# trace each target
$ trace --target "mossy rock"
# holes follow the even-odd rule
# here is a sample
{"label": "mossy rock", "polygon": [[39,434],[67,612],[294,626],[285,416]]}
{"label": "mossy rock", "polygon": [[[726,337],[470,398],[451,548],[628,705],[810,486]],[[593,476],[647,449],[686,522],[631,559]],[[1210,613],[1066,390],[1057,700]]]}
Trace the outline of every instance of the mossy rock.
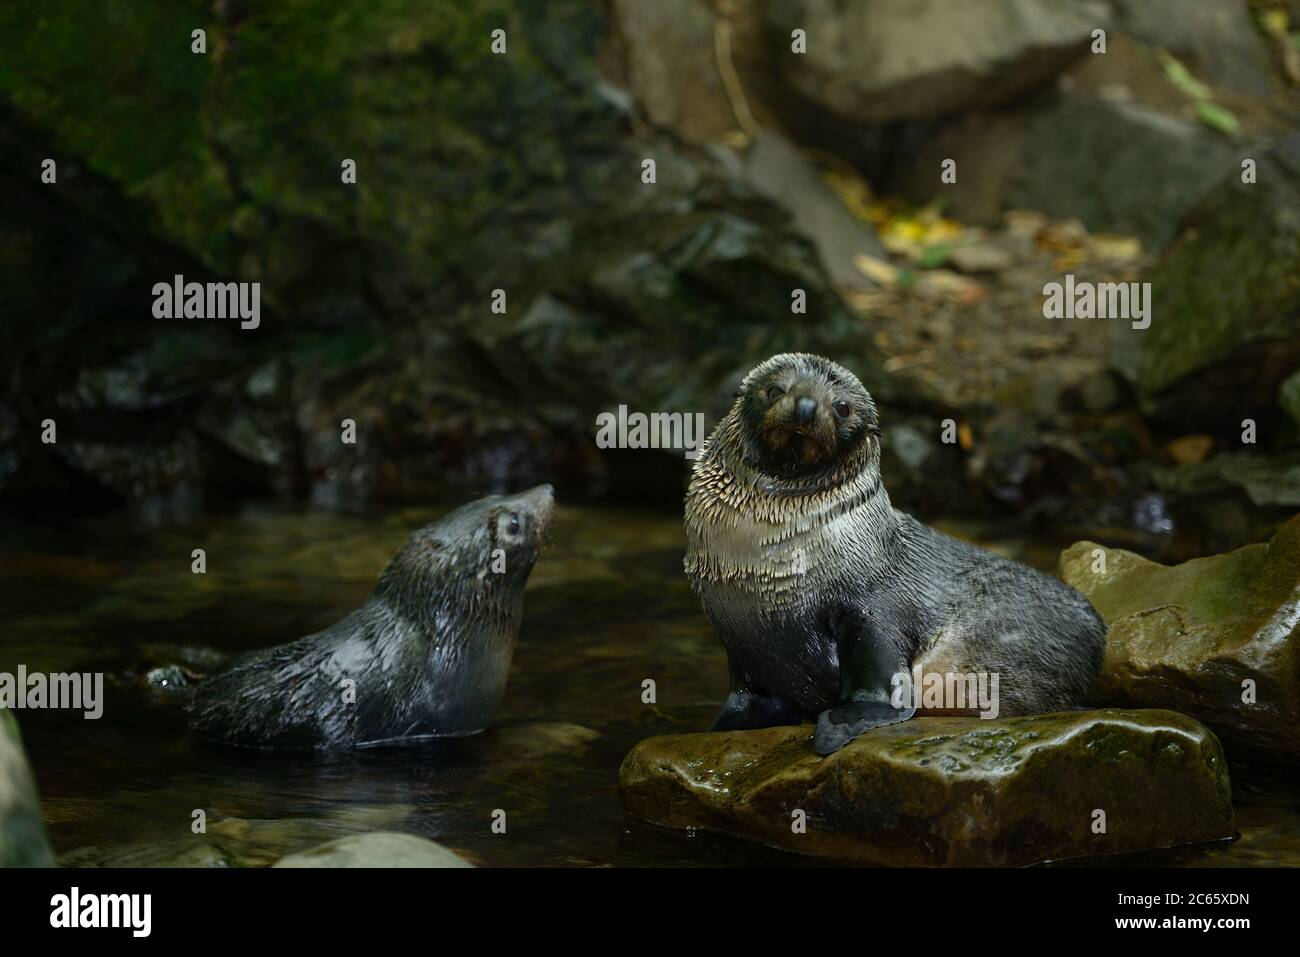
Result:
{"label": "mossy rock", "polygon": [[0,867],[53,867],[54,861],[41,815],[36,785],[24,751],[16,720],[9,711],[0,708]]}
{"label": "mossy rock", "polygon": [[[1300,518],[1296,516],[1282,526],[1268,544],[1254,544],[1226,553],[1167,567],[1122,549],[1106,549],[1092,542],[1078,542],[1061,555],[1061,573],[1064,580],[1087,596],[1108,625],[1106,656],[1098,688],[1100,702],[1119,706],[1176,708],[1208,724],[1232,748],[1264,752],[1300,762]],[[1097,549],[1105,554],[1104,571],[1097,559]]]}
{"label": "mossy rock", "polygon": [[1182,235],[1144,279],[1150,281],[1153,310],[1150,327],[1140,331],[1123,322],[1111,323],[1113,366],[1133,382],[1146,410],[1163,421],[1201,431],[1213,429],[1236,433],[1243,417],[1271,412],[1277,408],[1279,385],[1300,363],[1300,189],[1300,133],[1282,140],[1272,152],[1258,157],[1256,183],[1244,184],[1237,164],[1228,164],[1227,178],[1188,214]]}
{"label": "mossy rock", "polygon": [[[1121,853],[1230,838],[1235,832],[1229,780],[1221,748],[1214,735],[1193,719],[1168,711],[1090,711],[988,720],[976,718],[922,718],[868,732],[828,758],[819,757],[811,747],[811,726],[656,737],[642,742],[626,757],[619,775],[624,807],[638,819],[667,827],[717,830],[805,854],[877,864],[912,866],[1000,866]],[[795,828],[799,810],[807,816],[803,834]],[[1105,833],[1097,833],[1098,811],[1104,812]]]}

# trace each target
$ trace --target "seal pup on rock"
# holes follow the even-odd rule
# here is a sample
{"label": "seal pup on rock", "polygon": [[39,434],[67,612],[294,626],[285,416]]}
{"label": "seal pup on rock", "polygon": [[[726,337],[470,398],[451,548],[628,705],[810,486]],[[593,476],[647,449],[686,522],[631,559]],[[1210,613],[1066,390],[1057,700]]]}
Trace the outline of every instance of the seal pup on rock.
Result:
{"label": "seal pup on rock", "polygon": [[525,586],[553,514],[552,486],[543,485],[512,497],[492,496],[469,503],[413,533],[382,574],[367,602],[332,626],[291,643],[239,657],[200,684],[190,707],[190,726],[200,736],[232,745],[293,750],[352,748],[416,738],[472,735],[488,726],[502,698],[521,621]]}
{"label": "seal pup on rock", "polygon": [[[1069,709],[1089,692],[1102,666],[1105,627],[1085,597],[1052,577],[935,531],[892,507],[880,475],[880,429],[874,399],[852,373],[824,357],[782,353],[748,373],[729,412],[708,438],[693,471],[685,502],[686,573],[727,650],[731,689],[712,729],[756,728],[815,719],[814,747],[821,754],[832,753],[867,729],[908,720],[915,712],[910,679],[916,667],[928,675],[998,675],[998,710],[1006,716]],[[929,713],[972,713],[950,708]]]}

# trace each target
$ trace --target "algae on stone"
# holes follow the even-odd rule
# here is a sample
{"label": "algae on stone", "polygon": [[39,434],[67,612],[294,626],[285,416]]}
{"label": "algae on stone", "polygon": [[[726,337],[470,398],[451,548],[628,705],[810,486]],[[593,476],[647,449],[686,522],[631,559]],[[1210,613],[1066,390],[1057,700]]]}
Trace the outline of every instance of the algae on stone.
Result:
{"label": "algae on stone", "polygon": [[[1106,548],[1091,542],[1077,542],[1061,555],[1062,578],[1089,598],[1108,626],[1106,654],[1098,689],[1099,702],[1118,706],[1175,708],[1199,719],[1221,734],[1228,746],[1300,758],[1300,516],[1284,524],[1269,543],[1252,544],[1228,553],[1165,566],[1124,550]],[[1104,571],[1096,557],[1099,548],[1105,555]]]}
{"label": "algae on stone", "polygon": [[[824,760],[811,750],[811,726],[655,737],[640,743],[626,758],[619,774],[624,806],[637,818],[668,827],[714,829],[811,855],[897,865],[1021,865],[1050,860],[1121,853],[1230,838],[1235,831],[1228,774],[1218,740],[1194,719],[1167,711],[1090,711],[988,720],[973,718],[922,718],[870,731]],[[795,827],[799,810],[807,817],[803,833]],[[1104,812],[1104,832],[1098,833],[1098,811]]]}

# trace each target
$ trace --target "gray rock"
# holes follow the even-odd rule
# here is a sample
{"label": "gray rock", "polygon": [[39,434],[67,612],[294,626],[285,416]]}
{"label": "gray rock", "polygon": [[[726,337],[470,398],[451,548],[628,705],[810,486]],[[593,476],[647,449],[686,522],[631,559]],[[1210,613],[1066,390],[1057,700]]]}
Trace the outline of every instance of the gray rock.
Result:
{"label": "gray rock", "polygon": [[1277,86],[1271,75],[1270,50],[1253,23],[1248,0],[1122,0],[1112,0],[1115,12],[1114,22],[1117,27],[1152,46],[1166,49],[1183,60],[1198,77],[1213,84],[1247,93],[1266,93]]}
{"label": "gray rock", "polygon": [[[774,35],[775,56],[787,83],[811,101],[843,117],[863,123],[930,118],[998,104],[1042,85],[1086,50],[1096,20],[1083,8],[1040,0],[998,0],[977,4],[961,0],[879,0],[848,4],[831,0],[767,0],[763,11]],[[807,53],[800,55],[790,51],[790,32],[797,27],[807,32]]]}
{"label": "gray rock", "polygon": [[642,0],[613,0],[610,8],[613,22],[623,48],[625,77],[621,77],[652,123],[670,128],[692,142],[714,141],[737,126],[715,61],[714,12],[704,0],[661,0],[650,5]]}
{"label": "gray rock", "polygon": [[335,867],[358,868],[462,868],[475,866],[454,852],[435,842],[409,834],[389,832],[374,832],[334,840],[311,849],[286,856],[272,866],[279,868],[326,868]]}

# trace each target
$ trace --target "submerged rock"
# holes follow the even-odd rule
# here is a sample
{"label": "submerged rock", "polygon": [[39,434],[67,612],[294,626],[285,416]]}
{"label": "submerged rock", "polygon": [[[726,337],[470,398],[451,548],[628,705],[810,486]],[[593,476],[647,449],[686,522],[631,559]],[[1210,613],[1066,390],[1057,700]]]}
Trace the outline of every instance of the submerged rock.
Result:
{"label": "submerged rock", "polygon": [[[1223,554],[1166,567],[1129,552],[1080,541],[1062,553],[1061,577],[1089,598],[1108,626],[1106,657],[1098,687],[1101,702],[1128,707],[1168,707],[1184,711],[1211,726],[1231,747],[1267,752],[1300,761],[1300,516],[1287,521],[1268,544],[1254,544]],[[1097,571],[1096,549],[1105,553],[1104,571]]]}
{"label": "submerged rock", "polygon": [[26,758],[16,721],[7,710],[0,709],[0,867],[52,867],[54,862],[41,815],[35,782]]}
{"label": "submerged rock", "polygon": [[[642,742],[626,757],[619,775],[624,806],[639,819],[668,827],[718,830],[811,855],[897,865],[1025,865],[1048,860],[1120,853],[1230,838],[1235,830],[1228,773],[1217,739],[1194,719],[1167,711],[1091,711],[989,720],[974,718],[924,718],[870,731],[825,760],[811,751],[811,726],[656,737]],[[806,828],[799,830],[800,810],[806,815]]]}
{"label": "submerged rock", "polygon": [[273,866],[279,868],[324,868],[328,867],[371,868],[415,867],[420,868],[465,868],[475,866],[453,851],[433,841],[408,834],[385,832],[374,832],[334,840],[314,848],[284,857]]}
{"label": "submerged rock", "polygon": [[97,846],[80,848],[62,856],[59,861],[63,866],[97,868],[225,868],[237,864],[222,847],[197,838],[131,845]]}

